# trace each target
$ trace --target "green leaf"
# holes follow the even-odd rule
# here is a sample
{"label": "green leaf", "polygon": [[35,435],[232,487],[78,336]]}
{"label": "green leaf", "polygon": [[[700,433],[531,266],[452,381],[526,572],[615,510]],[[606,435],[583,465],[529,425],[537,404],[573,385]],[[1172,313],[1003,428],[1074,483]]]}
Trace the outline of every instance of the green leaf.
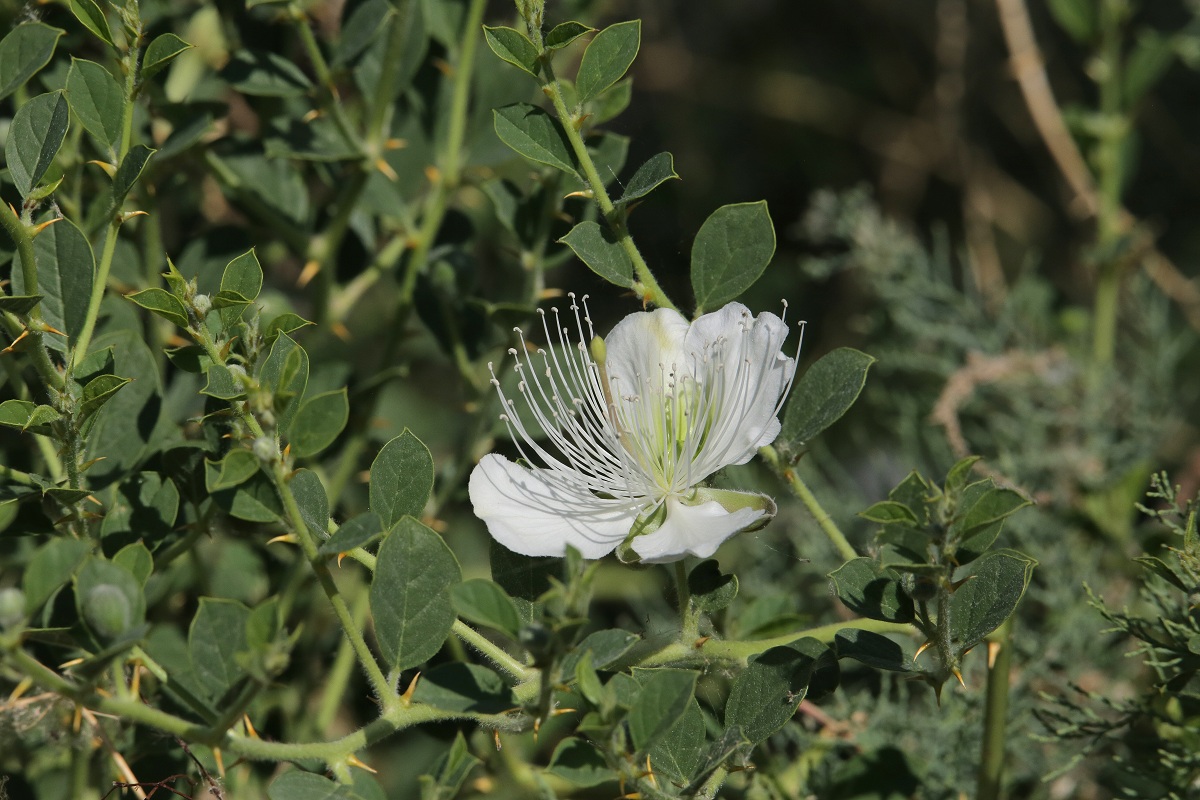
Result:
{"label": "green leaf", "polygon": [[318,551],[320,555],[333,556],[361,547],[365,547],[382,537],[387,531],[378,515],[373,512],[367,512],[345,521],[331,537],[322,543]]}
{"label": "green leaf", "polygon": [[123,387],[131,382],[130,379],[111,374],[97,376],[85,386],[82,395],[79,416],[83,422],[90,418]]}
{"label": "green leaf", "polygon": [[[33,241],[37,266],[38,284],[37,290],[43,297],[40,307],[43,321],[68,335],[66,340],[60,336],[52,334],[42,337],[46,346],[59,352],[65,352],[69,343],[73,346],[82,330],[93,286],[94,254],[84,233],[70,220],[64,218],[42,231]],[[14,259],[12,286],[15,294],[27,294],[23,272],[23,261],[18,253]]]}
{"label": "green leaf", "polygon": [[952,640],[957,653],[961,654],[978,644],[985,636],[997,628],[1014,613],[1029,583],[1036,560],[1020,552],[1004,549],[987,553],[973,563],[972,576],[952,594],[950,600],[950,624]]}
{"label": "green leaf", "polygon": [[698,673],[690,670],[672,669],[637,670],[642,688],[628,715],[627,720],[634,747],[638,753],[643,753],[668,731],[684,714],[693,699]]}
{"label": "green leaf", "polygon": [[840,600],[855,613],[874,619],[895,622],[911,622],[915,617],[914,602],[902,589],[899,582],[899,575],[892,570],[881,568],[873,559],[861,557],[846,562],[829,576]]}
{"label": "green leaf", "polygon": [[129,300],[159,316],[164,318],[181,328],[187,328],[189,324],[186,308],[181,300],[166,290],[154,287],[124,296]]}
{"label": "green leaf", "polygon": [[872,667],[889,671],[904,672],[911,671],[911,660],[900,645],[880,634],[853,628],[845,628],[836,633],[834,645],[839,658],[850,658]]}
{"label": "green leaf", "polygon": [[794,383],[785,413],[780,438],[798,448],[810,441],[843,416],[857,399],[865,383],[868,369],[877,359],[852,348],[838,348],[819,359]]}
{"label": "green leaf", "polygon": [[736,575],[721,573],[717,560],[709,559],[699,563],[688,575],[687,583],[692,603],[700,611],[711,614],[727,607],[737,596],[739,585]]}
{"label": "green leaf", "polygon": [[245,95],[288,98],[302,96],[311,90],[312,84],[304,73],[292,62],[277,54],[263,50],[243,49],[235,52],[220,74],[223,78]]}
{"label": "green leaf", "polygon": [[200,390],[201,394],[224,400],[233,400],[245,397],[246,387],[226,366],[219,364],[212,364],[205,369],[206,385]]}
{"label": "green leaf", "polygon": [[218,701],[244,676],[244,672],[237,662],[236,655],[247,648],[246,625],[251,613],[249,608],[237,601],[219,598],[200,597],[198,609],[189,629],[188,649],[195,677],[209,700]]}
{"label": "green leaf", "polygon": [[219,507],[232,517],[250,522],[267,523],[274,523],[282,516],[283,512],[277,492],[270,478],[262,472],[257,472],[244,482],[233,488],[222,490],[213,494],[213,500]]}
{"label": "green leaf", "polygon": [[[546,770],[550,774],[581,787],[590,787],[617,780],[619,776],[608,765],[604,755],[592,744],[581,738],[570,737],[561,741],[555,749]],[[656,769],[659,762],[655,761]]]}
{"label": "green leaf", "polygon": [[8,296],[0,297],[0,312],[8,312],[22,317],[29,314],[40,302],[45,297],[42,295],[22,295],[18,296]]}
{"label": "green leaf", "polygon": [[223,458],[218,461],[205,460],[205,487],[211,494],[237,486],[248,480],[259,471],[260,462],[250,450],[238,448],[232,450]]}
{"label": "green leaf", "polygon": [[308,353],[287,334],[280,333],[272,345],[267,358],[259,369],[258,378],[261,384],[273,393],[278,430],[288,430],[294,416],[297,412],[308,383],[310,369]]}
{"label": "green leaf", "polygon": [[97,556],[92,556],[86,560],[75,576],[75,595],[78,612],[96,638],[103,644],[112,643],[141,625],[144,620],[146,607],[140,581],[125,567]]}
{"label": "green leaf", "polygon": [[123,547],[113,556],[112,562],[123,567],[129,571],[143,588],[153,571],[153,557],[148,549],[141,541],[137,541]]}
{"label": "green leaf", "polygon": [[121,534],[133,533],[152,547],[169,535],[177,517],[180,497],[178,489],[170,478],[162,476],[155,472],[140,472],[126,478],[120,483],[106,512],[101,528],[101,536],[106,539]]}
{"label": "green leaf", "polygon": [[112,152],[120,142],[124,101],[122,89],[114,77],[101,64],[81,59],[72,59],[66,82],[66,98],[71,109],[86,129],[105,147]]}
{"label": "green leaf", "polygon": [[739,673],[732,686],[725,710],[725,726],[740,727],[744,735],[754,743],[761,742],[780,729],[790,720],[806,693],[815,660],[807,654],[789,646],[772,647],[751,659],[744,670]]}
{"label": "green leaf", "polygon": [[585,221],[578,224],[558,241],[568,246],[593,272],[615,285],[625,288],[631,288],[633,284],[633,264],[624,250],[613,238],[609,230],[592,221]]}
{"label": "green leaf", "polygon": [[594,669],[604,670],[610,668],[641,639],[635,634],[619,629],[606,629],[591,633],[564,657],[561,668],[564,674],[573,674],[578,664],[585,656],[589,656]]}
{"label": "green leaf", "polygon": [[252,249],[228,263],[222,274],[219,293],[214,298],[214,307],[219,308],[229,305],[250,303],[257,299],[263,283],[263,272],[254,250]]}
{"label": "green leaf", "polygon": [[384,526],[391,527],[404,516],[420,517],[432,491],[434,479],[434,467],[432,457],[427,447],[406,428],[402,434],[385,444],[373,462],[370,471],[369,497],[371,510],[378,514]]}
{"label": "green leaf", "polygon": [[145,81],[165,67],[172,60],[180,54],[193,46],[172,33],[163,33],[151,41],[145,51],[141,68],[141,78]]}
{"label": "green leaf", "polygon": [[0,42],[0,100],[8,96],[48,64],[54,53],[57,41],[65,31],[37,22],[25,22],[12,29]]}
{"label": "green leaf", "polygon": [[513,150],[532,161],[554,167],[576,177],[575,160],[566,134],[558,121],[538,107],[525,103],[517,103],[495,109],[493,113],[495,130],[498,137]]}
{"label": "green leaf", "polygon": [[490,560],[492,579],[506,591],[510,596],[532,602],[537,600],[540,596],[551,588],[553,581],[561,581],[563,568],[563,559],[550,557],[530,557],[515,553],[493,540],[490,545]]}
{"label": "green leaf", "polygon": [[703,757],[705,740],[705,716],[694,699],[689,703],[686,711],[665,734],[658,739],[649,749],[648,756],[656,774],[666,777],[670,782],[679,786],[686,786]]}
{"label": "green leaf", "polygon": [[301,516],[312,533],[321,540],[328,536],[328,525],[330,518],[329,500],[320,477],[313,471],[306,469],[299,469],[294,472],[289,482],[288,487],[297,503]]}
{"label": "green leaf", "polygon": [[36,96],[20,107],[12,119],[5,144],[5,156],[10,178],[23,198],[29,196],[53,161],[63,142],[69,123],[69,107],[61,90]]}
{"label": "green leaf", "polygon": [[512,709],[515,703],[511,690],[501,677],[493,671],[482,666],[462,663],[452,663],[438,666],[422,675],[413,696],[414,702],[432,705],[438,708],[456,712],[469,711],[483,713],[500,713]]}
{"label": "green leaf", "polygon": [[298,410],[288,430],[288,436],[293,456],[300,458],[315,456],[333,443],[344,428],[348,420],[349,408],[347,390],[344,386],[340,389],[315,395],[305,400]]}
{"label": "green leaf", "polygon": [[517,640],[521,626],[520,616],[513,601],[502,588],[492,581],[484,579],[472,579],[454,586],[451,591],[451,598],[457,615],[462,619],[500,631],[513,640]]}
{"label": "green leaf", "polygon": [[423,792],[432,792],[422,796],[438,798],[453,798],[459,796],[459,791],[471,771],[484,762],[470,754],[465,738],[460,730],[448,751],[437,760],[431,770],[420,777]]}
{"label": "green leaf", "polygon": [[871,521],[883,524],[903,524],[916,525],[918,521],[912,510],[907,505],[889,500],[875,503],[864,511],[859,512],[859,516]]}
{"label": "green leaf", "polygon": [[1097,6],[1093,0],[1048,0],[1048,6],[1051,13],[1060,26],[1077,41],[1083,43],[1089,42],[1095,37],[1097,25]]}
{"label": "green leaf", "polygon": [[1020,509],[1031,504],[1023,495],[1011,489],[1005,488],[994,488],[993,482],[989,479],[976,484],[984,489],[962,513],[957,522],[958,527],[965,533],[1006,518]]}
{"label": "green leaf", "polygon": [[52,407],[47,405],[37,405],[29,401],[17,400],[7,400],[0,403],[0,425],[36,433],[53,435],[54,431],[50,424],[60,419],[61,415]]}
{"label": "green leaf", "polygon": [[267,789],[267,795],[270,800],[387,800],[384,792],[375,779],[361,770],[352,770],[353,783],[349,784],[337,783],[319,775],[295,770],[281,774]]}
{"label": "green leaf", "polygon": [[165,353],[173,365],[187,372],[195,374],[204,374],[213,364],[203,347],[196,345],[188,345],[180,347],[164,349]]}
{"label": "green leaf", "polygon": [[1139,31],[1136,44],[1128,56],[1122,70],[1122,85],[1124,100],[1127,106],[1133,106],[1162,78],[1175,59],[1175,51],[1167,37],[1150,28],[1144,28]]}
{"label": "green leaf", "polygon": [[641,20],[632,20],[613,25],[600,31],[592,40],[585,50],[576,79],[576,86],[580,102],[585,102],[611,86],[623,77],[633,62],[640,48]]}
{"label": "green leaf", "polygon": [[665,181],[673,179],[679,179],[679,175],[675,172],[673,164],[673,155],[667,151],[653,156],[640,166],[627,183],[622,197],[617,201],[617,205],[623,205],[647,195]]}
{"label": "green leaf", "polygon": [[544,47],[548,50],[555,50],[560,49],[570,44],[580,37],[596,30],[578,21],[567,21],[557,25],[544,36]]}
{"label": "green leaf", "polygon": [[94,486],[101,486],[120,479],[130,473],[144,457],[162,416],[162,381],[157,359],[146,344],[139,326],[135,329],[108,330],[96,338],[95,350],[104,350],[111,347],[114,355],[114,373],[131,381],[104,405],[94,417],[86,439],[84,460],[104,458],[89,469],[88,476]]}
{"label": "green leaf", "polygon": [[769,263],[775,250],[775,233],[765,200],[760,202],[726,205],[716,210],[702,225],[694,241],[691,257],[691,281],[697,303],[696,314],[716,308],[734,299],[757,281]]}
{"label": "green leaf", "polygon": [[109,25],[105,14],[101,6],[94,0],[68,0],[70,10],[79,21],[95,35],[111,47],[114,45]]}
{"label": "green leaf", "polygon": [[450,596],[451,587],[462,579],[458,562],[440,536],[411,517],[404,517],[384,541],[379,550],[370,590],[370,604],[380,651],[391,667],[399,670],[411,668],[425,662],[440,650],[456,618]]}
{"label": "green leaf", "polygon": [[90,552],[90,544],[84,541],[68,538],[57,538],[49,541],[38,549],[30,559],[22,574],[22,586],[25,594],[27,613],[33,614],[61,587],[70,581],[74,573]]}
{"label": "green leaf", "polygon": [[618,116],[628,108],[632,100],[632,78],[628,78],[619,82],[589,102],[586,107],[590,110],[589,123],[594,126],[602,124]]}
{"label": "green leaf", "polygon": [[119,210],[129,192],[140,177],[150,159],[156,151],[142,144],[136,144],[131,147],[121,162],[114,177],[112,187],[113,209],[114,213]]}
{"label": "green leaf", "polygon": [[304,327],[315,324],[291,312],[284,312],[271,320],[263,332],[263,339],[265,344],[272,344],[281,332],[289,334]]}
{"label": "green leaf", "polygon": [[538,77],[540,66],[538,51],[534,44],[520,31],[507,27],[491,27],[484,25],[485,40],[495,55],[504,61],[517,67],[534,77]]}
{"label": "green leaf", "polygon": [[607,131],[598,131],[589,135],[585,142],[586,148],[593,162],[597,172],[606,186],[617,180],[618,176],[624,169],[627,158],[630,141],[628,137]]}

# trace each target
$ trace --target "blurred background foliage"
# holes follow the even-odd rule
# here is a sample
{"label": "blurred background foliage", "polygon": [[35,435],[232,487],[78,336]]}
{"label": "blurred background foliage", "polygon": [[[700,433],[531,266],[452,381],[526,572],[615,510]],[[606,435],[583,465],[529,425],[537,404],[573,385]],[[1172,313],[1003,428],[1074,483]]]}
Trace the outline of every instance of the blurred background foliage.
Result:
{"label": "blurred background foliage", "polygon": [[[690,238],[718,204],[767,199],[779,241],[773,264],[744,299],[754,309],[774,309],[783,297],[808,324],[803,361],[845,344],[878,357],[860,403],[796,465],[859,550],[867,550],[874,525],[855,516],[915,468],[937,476],[965,454],[980,453],[987,472],[1038,501],[1009,522],[1004,539],[1041,562],[1016,622],[1009,746],[1010,797],[1200,797],[1192,749],[1199,725],[1187,631],[1196,632],[1193,571],[1169,612],[1138,590],[1147,573],[1133,557],[1181,544],[1174,532],[1135,510],[1154,471],[1167,468],[1183,502],[1200,488],[1196,427],[1200,230],[1200,4],[1187,0],[850,0],[796,3],[785,0],[663,0],[659,2],[550,2],[551,20],[644,20],[629,109],[606,127],[629,138],[629,165],[668,149],[683,180],[666,183],[631,216],[633,236],[669,294],[687,307]],[[487,574],[488,542],[461,489],[472,462],[489,449],[495,410],[480,358],[508,345],[508,328],[546,287],[589,293],[598,330],[639,306],[551,243],[570,228],[561,218],[531,233],[495,209],[497,175],[529,192],[529,163],[514,159],[493,134],[491,108],[537,95],[481,46],[467,123],[463,180],[427,249],[429,267],[412,288],[418,319],[395,318],[399,260],[437,180],[428,171],[448,133],[438,127],[465,2],[422,3],[429,42],[412,46],[389,135],[405,141],[366,176],[359,214],[336,218],[345,179],[330,126],[296,130],[305,91],[259,94],[230,71],[229,54],[245,43],[281,55],[311,79],[314,69],[280,6],[152,1],[141,6],[150,33],[171,30],[193,45],[150,90],[148,132],[159,152],[151,170],[156,224],[133,223],[118,243],[112,281],[131,290],[166,268],[162,254],[213,290],[227,261],[255,246],[268,276],[261,304],[313,318],[319,327],[298,334],[313,359],[312,390],[351,385],[353,439],[328,468],[343,515],[366,507],[362,472],[379,446],[408,427],[431,448],[439,474],[433,512],[467,576]],[[731,779],[728,797],[958,797],[976,782],[985,672],[981,654],[938,703],[926,686],[864,668],[845,667],[841,691],[813,705],[758,750],[759,771]],[[763,619],[824,623],[849,614],[830,599],[825,576],[842,562],[796,503],[782,504],[777,521],[724,547],[721,567],[739,575],[742,591],[730,628]],[[292,562],[237,531],[199,543],[191,577],[207,595],[259,602]],[[302,5],[347,97],[372,91],[370,0]],[[606,564],[597,577],[596,617],[633,628],[670,618],[658,574]],[[464,726],[449,724],[392,738],[375,752],[390,797],[416,796],[418,777]],[[36,18],[69,31],[37,92],[62,86],[70,65],[63,51],[98,59],[99,47],[61,5],[0,2],[3,26]],[[1153,638],[1185,663],[1182,680],[1153,659],[1126,658],[1136,626],[1116,624],[1095,605],[1151,620],[1176,613],[1178,624]],[[3,719],[4,770],[69,736],[46,715]],[[328,616],[313,610],[312,643],[293,657],[292,674],[318,674],[340,637]],[[1042,70],[1061,108],[1062,130],[1040,129],[1018,77],[1036,83]],[[197,377],[173,372],[162,401],[174,419],[193,414]],[[492,754],[501,765],[548,756],[553,730]],[[1105,284],[1119,297],[1112,356],[1095,340]],[[188,766],[172,742],[141,732],[143,752],[160,752],[163,775]],[[351,676],[360,707],[343,709],[332,730],[349,730],[372,715],[361,675]],[[731,469],[721,481],[783,493],[763,468]],[[1036,51],[1000,23],[1017,5],[1028,8]],[[72,219],[87,216],[87,175],[59,203]],[[20,566],[29,549],[17,536],[0,540],[7,563]],[[9,466],[29,467],[15,434],[1,434]],[[480,777],[467,790],[490,796],[523,796]],[[489,3],[488,24],[513,24],[511,3]],[[280,690],[276,718],[292,718],[303,700]],[[550,180],[544,201],[552,211],[571,187]],[[34,789],[17,776],[0,790],[21,798]],[[133,310],[110,297],[109,326]],[[349,231],[322,252],[331,223]],[[576,219],[584,204],[573,198],[560,204]],[[476,732],[475,753],[491,745]]]}

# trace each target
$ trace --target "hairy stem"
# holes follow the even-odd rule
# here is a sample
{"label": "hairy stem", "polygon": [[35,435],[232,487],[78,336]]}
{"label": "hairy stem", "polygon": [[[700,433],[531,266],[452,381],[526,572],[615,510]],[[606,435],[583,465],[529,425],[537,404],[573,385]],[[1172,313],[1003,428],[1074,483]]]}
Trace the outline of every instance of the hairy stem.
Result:
{"label": "hairy stem", "polygon": [[857,553],[828,513],[824,509],[804,481],[789,467],[784,466],[774,446],[768,445],[759,449],[760,454],[784,480],[788,482],[795,494],[799,498],[843,559],[848,561],[858,557]]}

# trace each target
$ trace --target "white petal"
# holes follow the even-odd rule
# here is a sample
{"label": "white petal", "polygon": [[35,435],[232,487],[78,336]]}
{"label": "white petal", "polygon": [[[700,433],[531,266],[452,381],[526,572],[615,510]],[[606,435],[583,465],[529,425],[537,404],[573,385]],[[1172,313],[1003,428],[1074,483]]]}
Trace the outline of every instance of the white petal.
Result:
{"label": "white petal", "polygon": [[682,345],[689,328],[687,320],[679,312],[661,308],[650,312],[639,312],[628,315],[614,327],[605,340],[606,357],[604,367],[610,381],[615,381],[614,394],[625,395],[636,393],[643,382],[657,389],[662,389],[661,376],[674,367],[685,368],[687,364]]}
{"label": "white petal", "polygon": [[469,496],[476,515],[484,521],[490,534],[501,544],[513,551],[528,556],[564,556],[567,544],[573,545],[586,559],[598,559],[610,552],[626,537],[640,510],[637,501],[601,499],[583,489],[576,489],[553,480],[554,470],[531,470],[496,454],[489,454],[479,461],[469,478]]}
{"label": "white petal", "polygon": [[767,513],[759,509],[743,508],[731,513],[715,500],[690,507],[673,498],[667,500],[667,519],[655,533],[635,537],[629,544],[644,563],[663,563],[677,561],[689,555],[701,558],[709,558],[725,540],[737,533],[753,525]]}
{"label": "white petal", "polygon": [[[788,333],[787,324],[774,314],[763,312],[756,319],[741,303],[730,303],[717,311],[703,315],[693,322],[686,335],[683,348],[699,364],[707,353],[711,362],[714,352],[721,355],[724,373],[724,386],[720,401],[722,411],[712,438],[705,446],[703,456],[705,462],[698,471],[707,475],[725,466],[747,463],[760,447],[770,444],[778,436],[781,426],[776,416],[779,401],[795,370],[795,361],[780,352]],[[722,342],[714,351],[714,344]]]}

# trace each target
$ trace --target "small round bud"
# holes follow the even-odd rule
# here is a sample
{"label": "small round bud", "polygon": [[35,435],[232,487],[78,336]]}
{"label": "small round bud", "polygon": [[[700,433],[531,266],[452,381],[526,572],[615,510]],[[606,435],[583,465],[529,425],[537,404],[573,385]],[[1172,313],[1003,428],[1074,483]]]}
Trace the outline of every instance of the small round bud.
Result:
{"label": "small round bud", "polygon": [[0,628],[8,629],[16,626],[24,620],[26,611],[26,601],[23,591],[15,587],[9,587],[0,590]]}
{"label": "small round bud", "polygon": [[209,296],[205,294],[196,294],[192,300],[192,305],[198,315],[202,318],[212,309],[212,302]]}
{"label": "small round bud", "polygon": [[276,419],[272,410],[268,409],[264,409],[258,413],[261,424],[265,427],[273,427],[276,423]]}
{"label": "small round bud", "polygon": [[260,436],[254,440],[251,447],[252,451],[257,458],[265,464],[270,463],[278,458],[278,448],[273,438],[268,436]]}
{"label": "small round bud", "polygon": [[132,625],[132,610],[129,600],[119,587],[109,584],[100,584],[87,591],[83,608],[85,621],[90,629],[102,643],[108,643],[116,639]]}

